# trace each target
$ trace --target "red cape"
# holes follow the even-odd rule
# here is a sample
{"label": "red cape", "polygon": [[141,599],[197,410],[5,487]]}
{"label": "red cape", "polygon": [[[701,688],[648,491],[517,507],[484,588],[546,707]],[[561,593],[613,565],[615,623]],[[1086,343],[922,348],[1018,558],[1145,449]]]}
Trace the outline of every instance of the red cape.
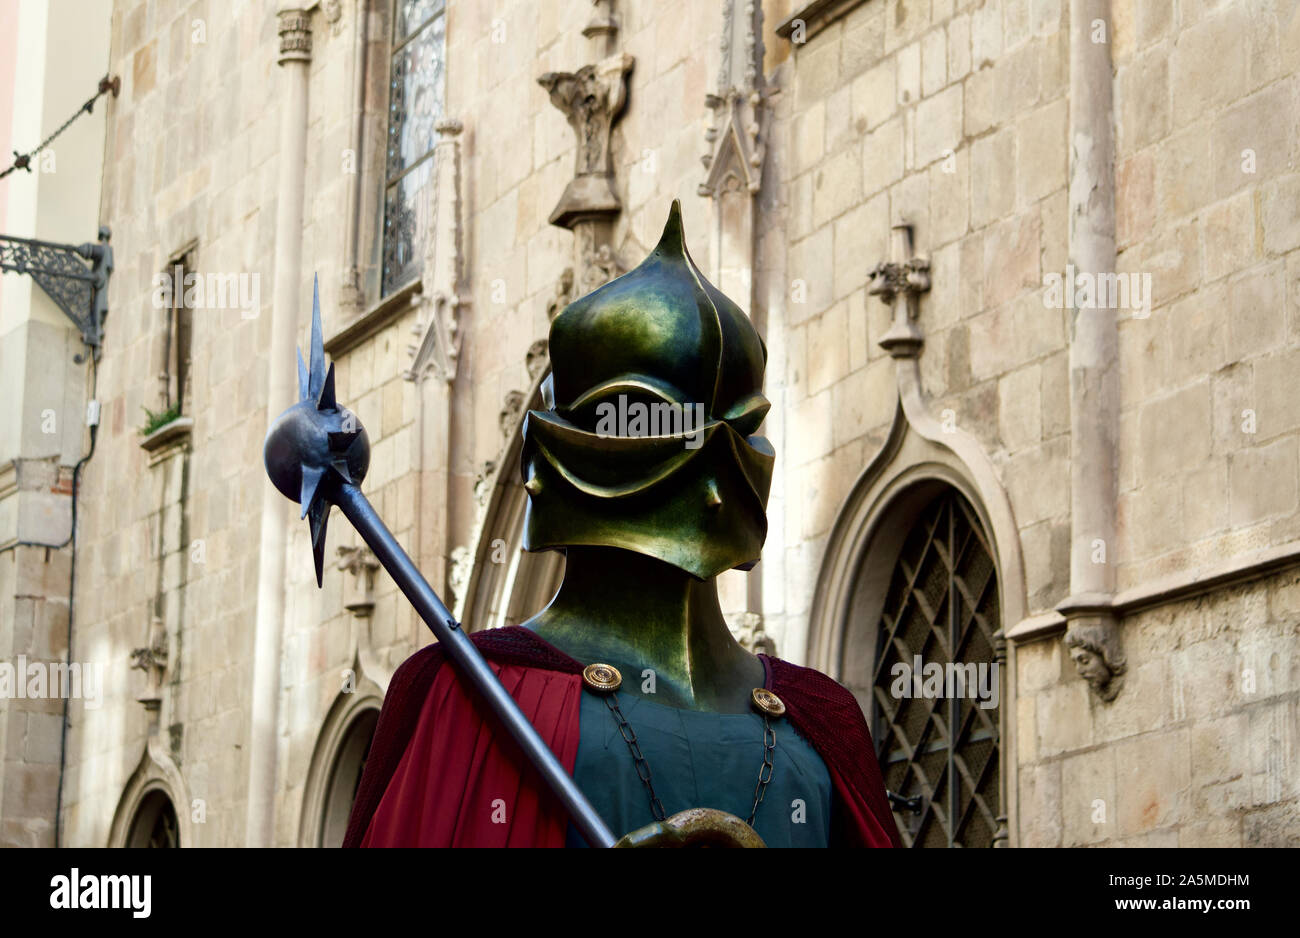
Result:
{"label": "red cape", "polygon": [[[343,846],[564,846],[568,824],[567,814],[514,744],[480,708],[435,643],[416,652],[394,674],[383,705],[350,818]],[[786,720],[821,754],[833,784],[832,846],[900,846],[870,733],[857,701],[845,688],[819,672],[762,655],[768,686],[787,706]],[[572,773],[578,745],[582,665],[523,627],[509,627],[476,633],[470,636],[565,768]]]}

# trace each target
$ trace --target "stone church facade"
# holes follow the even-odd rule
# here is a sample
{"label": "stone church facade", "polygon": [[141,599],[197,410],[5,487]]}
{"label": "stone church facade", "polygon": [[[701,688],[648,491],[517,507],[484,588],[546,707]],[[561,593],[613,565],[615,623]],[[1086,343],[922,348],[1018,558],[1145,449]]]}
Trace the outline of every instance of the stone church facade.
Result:
{"label": "stone church facade", "polygon": [[[337,845],[388,679],[429,633],[342,518],[331,527],[323,589],[316,588],[306,524],[266,481],[260,454],[267,423],[295,398],[294,346],[305,345],[315,277],[340,400],[357,412],[374,446],[365,492],[424,573],[471,630],[519,623],[547,602],[563,570],[562,556],[521,552],[520,422],[540,401],[549,323],[566,303],[638,264],[678,198],[698,266],[752,317],[768,346],[766,434],[777,448],[767,544],[755,570],[723,575],[723,609],[744,644],[823,670],[854,690],[867,713],[906,843],[930,846],[1295,845],[1300,842],[1300,45],[1300,8],[1287,0],[496,0],[328,0],[323,3],[114,0],[106,56],[122,92],[107,104],[97,222],[110,226],[115,257],[102,357],[83,369],[45,347],[45,367],[68,371],[68,413],[101,402],[93,454],[67,485],[91,438],[70,433],[38,453],[27,434],[6,435],[0,479],[0,652],[103,665],[103,702],[69,701],[64,742],[58,701],[0,700],[0,844],[43,845],[63,845]],[[896,674],[916,662],[957,665],[991,679],[982,698],[938,697]],[[62,529],[27,535],[20,519],[43,471]],[[76,546],[60,545],[75,502]],[[44,405],[26,392],[22,421]],[[16,346],[5,309],[5,361]]]}

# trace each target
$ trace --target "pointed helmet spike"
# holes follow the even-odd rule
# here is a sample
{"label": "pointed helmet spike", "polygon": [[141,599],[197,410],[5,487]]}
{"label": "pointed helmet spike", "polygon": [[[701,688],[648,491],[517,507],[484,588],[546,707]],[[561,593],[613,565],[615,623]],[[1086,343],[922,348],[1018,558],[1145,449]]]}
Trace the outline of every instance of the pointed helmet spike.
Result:
{"label": "pointed helmet spike", "polygon": [[323,386],[325,375],[325,368],[319,292],[319,278],[314,276],[310,358],[309,383],[308,389],[311,399],[318,400]]}
{"label": "pointed helmet spike", "polygon": [[671,206],[669,215],[654,253],[677,256],[687,254],[685,242],[680,200],[674,199]]}

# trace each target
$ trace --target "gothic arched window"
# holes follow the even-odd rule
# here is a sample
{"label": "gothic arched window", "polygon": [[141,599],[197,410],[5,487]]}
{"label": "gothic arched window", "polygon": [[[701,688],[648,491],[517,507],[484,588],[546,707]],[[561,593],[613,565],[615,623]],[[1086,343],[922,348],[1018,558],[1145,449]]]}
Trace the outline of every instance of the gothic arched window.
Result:
{"label": "gothic arched window", "polygon": [[382,293],[385,297],[419,276],[427,238],[432,237],[430,188],[434,175],[434,151],[437,140],[436,125],[443,112],[445,76],[445,0],[395,0],[390,70],[383,220]]}
{"label": "gothic arched window", "polygon": [[320,826],[320,846],[337,847],[342,845],[350,815],[378,719],[379,710],[371,708],[362,711],[353,719],[343,735],[334,758],[325,795]]}
{"label": "gothic arched window", "polygon": [[871,691],[871,727],[888,791],[912,802],[908,807],[895,799],[895,816],[905,843],[911,846],[991,846],[1001,827],[999,709],[1001,698],[995,634],[1000,624],[998,578],[991,547],[976,511],[958,491],[945,485],[916,515],[898,553],[883,598],[876,635]]}
{"label": "gothic arched window", "polygon": [[131,823],[126,843],[127,847],[154,848],[176,848],[180,846],[178,819],[172,801],[164,791],[156,788],[144,797]]}

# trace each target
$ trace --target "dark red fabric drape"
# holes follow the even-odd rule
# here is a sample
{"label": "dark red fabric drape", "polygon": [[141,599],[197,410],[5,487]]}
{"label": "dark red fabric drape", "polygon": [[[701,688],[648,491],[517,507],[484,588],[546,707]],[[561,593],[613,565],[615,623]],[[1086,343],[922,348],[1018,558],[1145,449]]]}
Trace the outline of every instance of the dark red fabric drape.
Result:
{"label": "dark red fabric drape", "polygon": [[[496,730],[452,668],[442,667],[435,676],[412,737],[369,824],[361,846],[392,846],[561,847],[565,844],[568,816],[527,764],[495,744]],[[578,745],[581,678],[576,675],[520,665],[493,665],[500,679],[565,768],[572,773]]]}
{"label": "dark red fabric drape", "polygon": [[[441,668],[445,656],[435,644],[419,651],[400,667],[390,683],[345,837],[344,846],[563,846],[568,818],[511,740],[479,708],[452,668]],[[855,699],[846,689],[818,672],[763,655],[770,688],[787,704],[787,718],[824,758],[834,786],[833,845],[895,847],[899,840],[866,723]],[[513,627],[477,633],[472,637],[562,763],[572,772],[578,741],[582,665],[524,628]]]}

